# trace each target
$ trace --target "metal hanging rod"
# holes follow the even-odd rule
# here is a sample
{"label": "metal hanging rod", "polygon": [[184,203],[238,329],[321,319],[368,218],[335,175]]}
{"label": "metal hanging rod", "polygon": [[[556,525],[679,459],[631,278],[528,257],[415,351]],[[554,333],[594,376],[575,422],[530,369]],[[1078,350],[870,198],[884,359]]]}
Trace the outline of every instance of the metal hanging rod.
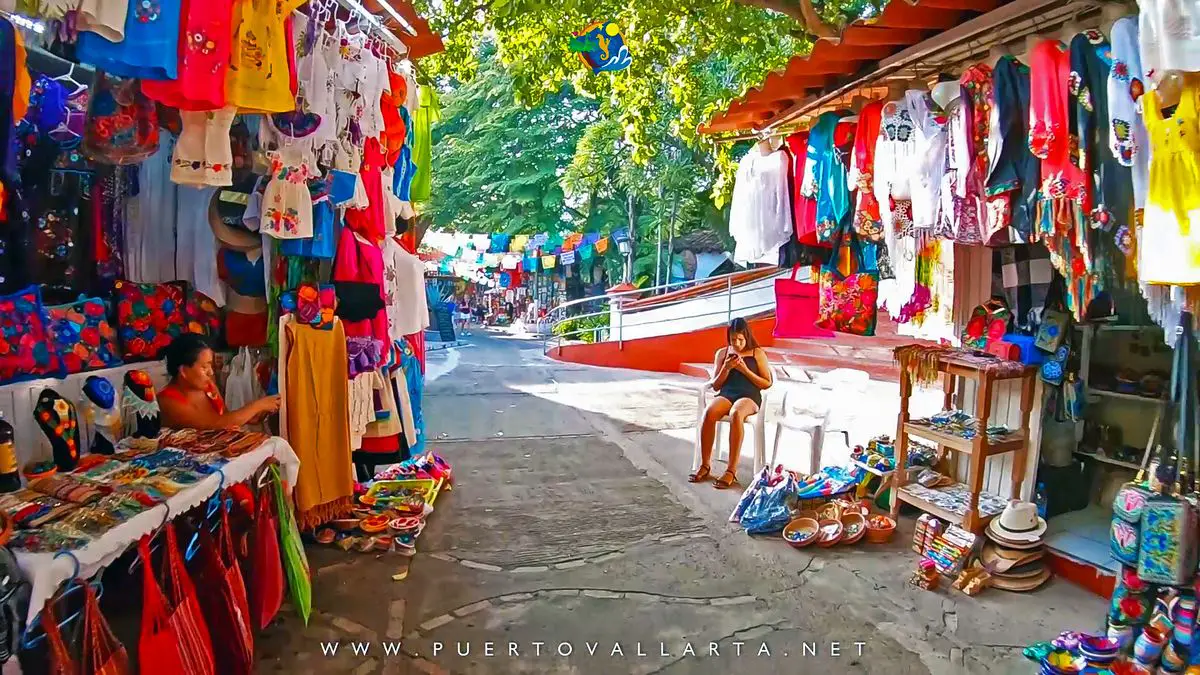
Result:
{"label": "metal hanging rod", "polygon": [[[379,18],[368,10],[357,0],[336,0],[337,4],[344,8],[361,16],[379,37],[401,55],[405,54],[409,51],[406,45],[381,22]],[[408,30],[412,28],[386,0],[377,0],[381,5]]]}

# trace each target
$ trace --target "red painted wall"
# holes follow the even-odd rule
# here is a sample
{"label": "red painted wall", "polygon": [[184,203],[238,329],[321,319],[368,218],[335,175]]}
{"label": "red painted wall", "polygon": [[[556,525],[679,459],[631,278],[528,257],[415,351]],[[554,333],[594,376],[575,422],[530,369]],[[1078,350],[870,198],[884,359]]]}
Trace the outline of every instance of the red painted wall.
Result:
{"label": "red painted wall", "polygon": [[[548,356],[560,361],[590,365],[662,372],[678,372],[682,363],[712,363],[716,351],[726,345],[726,327],[722,325],[689,333],[652,337],[625,341],[622,349],[617,342],[567,345],[550,349]],[[774,316],[748,320],[751,330],[759,344],[764,347],[773,345]]]}

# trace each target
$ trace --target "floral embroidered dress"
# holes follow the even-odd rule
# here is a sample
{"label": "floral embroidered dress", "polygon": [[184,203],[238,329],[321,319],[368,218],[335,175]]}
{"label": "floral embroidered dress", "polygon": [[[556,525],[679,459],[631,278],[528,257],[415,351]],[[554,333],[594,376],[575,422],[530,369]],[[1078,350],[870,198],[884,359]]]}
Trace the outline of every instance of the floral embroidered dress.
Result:
{"label": "floral embroidered dress", "polygon": [[[982,243],[985,229],[986,213],[985,184],[989,167],[989,126],[993,105],[992,68],[985,64],[977,64],[968,68],[960,78],[960,83],[969,102],[969,115],[962,121],[965,125],[961,136],[951,135],[958,139],[955,153],[965,149],[970,164],[962,168],[966,172],[958,187],[958,194],[964,211],[960,213],[956,238],[967,243]],[[974,208],[974,223],[967,213]]]}
{"label": "floral embroidered dress", "polygon": [[1067,281],[1067,304],[1081,319],[1100,279],[1095,273],[1093,253],[1088,246],[1087,234],[1091,200],[1088,172],[1080,168],[1079,141],[1068,104],[1071,88],[1078,90],[1078,84],[1071,81],[1069,52],[1059,40],[1045,40],[1035,46],[1031,56],[1030,151],[1041,160],[1042,184],[1038,211],[1037,234],[1051,252],[1051,261]]}
{"label": "floral embroidered dress", "polygon": [[1200,85],[1195,74],[1188,74],[1178,107],[1171,116],[1164,116],[1155,92],[1147,92],[1143,100],[1143,110],[1153,150],[1150,172],[1150,187],[1138,249],[1140,258],[1139,275],[1142,283],[1184,286],[1200,284]]}
{"label": "floral embroidered dress", "polygon": [[227,78],[227,104],[238,107],[246,112],[287,112],[295,109],[295,92],[293,87],[294,69],[289,56],[292,52],[288,29],[289,16],[306,0],[241,0],[235,5],[233,23],[233,44]]}
{"label": "floral embroidered dress", "polygon": [[1139,51],[1138,18],[1130,16],[1118,19],[1111,28],[1111,54],[1112,62],[1107,81],[1107,96],[1110,151],[1120,164],[1131,168],[1135,209],[1144,208],[1148,190],[1150,150],[1147,130],[1140,113],[1140,100],[1145,90],[1145,76]]}
{"label": "floral embroidered dress", "polygon": [[856,201],[853,223],[856,233],[866,240],[878,242],[883,241],[883,230],[879,204],[874,191],[875,149],[882,122],[883,101],[874,101],[864,106],[860,111],[854,141],[854,148],[847,178],[855,191]]}
{"label": "floral embroidered dress", "polygon": [[129,4],[127,12],[123,39],[119,42],[112,42],[99,34],[85,31],[79,34],[76,53],[80,62],[91,64],[111,75],[149,80],[175,79],[178,75],[179,41],[181,22],[181,2],[177,0],[128,0]]}
{"label": "floral embroidered dress", "polygon": [[306,147],[300,144],[284,144],[280,149],[270,154],[272,165],[270,181],[263,196],[263,214],[261,228],[263,233],[279,239],[290,239],[313,237],[313,207],[308,185],[308,179],[319,176],[315,161]]}
{"label": "floral embroidered dress", "polygon": [[823,112],[810,132],[806,163],[802,186],[802,196],[816,200],[816,218],[817,240],[823,245],[831,245],[835,233],[850,210],[851,206],[847,176],[847,163],[837,146],[835,138],[841,118],[847,115],[846,111]]}
{"label": "floral embroidered dress", "polygon": [[183,20],[183,31],[179,56],[178,77],[172,80],[147,81],[142,84],[143,91],[149,98],[181,110],[217,110],[226,106],[226,79],[230,59],[232,22],[234,0],[191,0],[187,5],[187,13]]}
{"label": "floral embroidered dress", "polygon": [[1200,71],[1200,0],[1138,0],[1141,47],[1141,58],[1147,77],[1152,81],[1157,81],[1156,74],[1160,71],[1176,70],[1190,72]]}
{"label": "floral embroidered dress", "polygon": [[985,185],[987,200],[987,214],[985,226],[985,243],[990,246],[1030,242],[1036,214],[1036,200],[1040,179],[1040,161],[1031,153],[1028,142],[1028,127],[1030,104],[1030,73],[1028,67],[1011,56],[1004,56],[997,61],[993,70],[993,106],[989,120],[988,143],[988,172]]}

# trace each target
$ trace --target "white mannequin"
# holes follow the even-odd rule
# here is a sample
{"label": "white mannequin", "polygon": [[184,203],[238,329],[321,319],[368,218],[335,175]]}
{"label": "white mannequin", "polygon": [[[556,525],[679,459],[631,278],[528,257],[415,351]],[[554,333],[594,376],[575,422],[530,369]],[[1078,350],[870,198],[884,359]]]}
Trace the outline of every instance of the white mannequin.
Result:
{"label": "white mannequin", "polygon": [[952,103],[961,97],[961,85],[956,81],[937,82],[931,90],[931,97],[941,110],[946,111]]}

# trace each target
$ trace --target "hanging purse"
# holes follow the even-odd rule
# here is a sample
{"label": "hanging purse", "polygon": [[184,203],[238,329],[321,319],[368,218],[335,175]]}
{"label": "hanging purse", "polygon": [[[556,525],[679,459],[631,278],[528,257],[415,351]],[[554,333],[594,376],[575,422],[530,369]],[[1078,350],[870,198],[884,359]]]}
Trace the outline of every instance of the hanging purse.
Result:
{"label": "hanging purse", "polygon": [[276,517],[272,505],[274,501],[270,487],[260,488],[257,498],[257,516],[254,520],[250,556],[248,598],[251,611],[252,626],[260,630],[265,629],[274,618],[282,605],[285,584],[280,551]]}
{"label": "hanging purse", "polygon": [[960,336],[963,348],[988,351],[991,344],[1000,343],[1007,331],[1011,317],[1011,313],[1006,305],[998,299],[991,299],[973,309],[971,317]]}
{"label": "hanging purse", "polygon": [[1035,340],[1035,346],[1044,351],[1053,353],[1058,349],[1067,335],[1070,327],[1071,314],[1066,309],[1063,303],[1063,297],[1066,291],[1061,282],[1056,281],[1049,293],[1042,314]]}
{"label": "hanging purse", "polygon": [[[1138,575],[1142,580],[1152,583],[1179,586],[1191,583],[1197,564],[1197,512],[1192,502],[1179,496],[1183,492],[1191,491],[1188,481],[1187,460],[1184,456],[1188,448],[1195,448],[1195,376],[1191,352],[1193,341],[1190,313],[1183,312],[1177,336],[1172,377],[1172,409],[1180,415],[1176,429],[1176,455],[1179,466],[1174,482],[1169,480],[1169,453],[1160,452],[1159,473],[1163,491],[1147,500],[1142,515],[1138,562]],[[1167,494],[1168,485],[1173,484],[1172,494]]]}
{"label": "hanging purse", "polygon": [[209,532],[207,523],[202,522],[199,530],[200,544],[197,554],[199,561],[198,580],[207,591],[200,596],[200,604],[215,641],[221,648],[213,650],[218,671],[223,675],[249,675],[254,668],[253,637],[246,591],[233,548],[227,512],[223,506],[219,510],[220,519],[215,537]]}
{"label": "hanging purse", "polygon": [[1148,485],[1148,469],[1151,456],[1162,420],[1164,404],[1157,407],[1151,431],[1138,472],[1133,480],[1122,485],[1115,497],[1113,503],[1113,516],[1130,524],[1140,524],[1145,504],[1153,495]]}
{"label": "hanging purse", "polygon": [[[818,328],[857,335],[874,336],[877,314],[878,282],[875,275],[863,271],[860,243],[849,226],[843,225],[838,228],[829,262],[823,267],[820,275],[819,296]],[[849,258],[845,263],[846,273],[839,269],[839,262],[843,262],[843,255],[847,237],[850,239]]]}
{"label": "hanging purse", "polygon": [[83,143],[84,152],[93,160],[100,163],[124,165],[140,163],[154,154],[159,146],[159,130],[156,104],[144,95],[137,80],[120,78],[98,72],[91,100]]}
{"label": "hanging purse", "polygon": [[155,578],[150,550],[150,536],[144,536],[139,543],[138,553],[143,566],[143,611],[138,653],[140,664],[154,664],[155,672],[172,673],[180,675],[213,675],[215,669],[211,641],[193,586],[182,561],[173,524],[169,522],[164,529],[163,555],[164,583],[161,587]]}

